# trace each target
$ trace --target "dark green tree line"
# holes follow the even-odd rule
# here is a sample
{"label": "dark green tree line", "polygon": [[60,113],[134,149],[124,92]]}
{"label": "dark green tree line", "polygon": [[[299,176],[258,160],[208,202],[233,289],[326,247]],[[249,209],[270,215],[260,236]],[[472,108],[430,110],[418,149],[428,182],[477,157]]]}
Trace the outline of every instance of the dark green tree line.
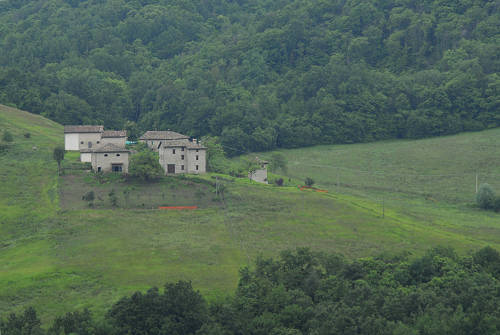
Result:
{"label": "dark green tree line", "polygon": [[124,127],[131,122],[139,129],[173,129],[198,137],[207,135],[220,136],[227,152],[233,154],[244,152],[330,143],[350,143],[392,138],[418,138],[500,126],[500,27],[500,9],[496,1],[421,1],[373,0],[358,2],[336,0],[278,1],[256,0],[240,1],[90,0],[38,0],[28,1],[6,0],[0,2],[0,101],[50,118],[65,124],[104,123],[106,127]]}

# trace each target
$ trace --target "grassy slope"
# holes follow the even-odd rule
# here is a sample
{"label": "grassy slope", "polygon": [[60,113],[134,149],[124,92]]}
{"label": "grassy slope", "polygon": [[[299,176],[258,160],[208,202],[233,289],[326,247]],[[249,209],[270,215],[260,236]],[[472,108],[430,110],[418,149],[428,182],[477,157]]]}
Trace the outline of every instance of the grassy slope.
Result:
{"label": "grassy slope", "polygon": [[[404,250],[420,253],[431,245],[444,244],[452,245],[463,251],[476,248],[487,243],[500,247],[496,227],[471,235],[445,222],[421,220],[405,213],[387,209],[385,218],[381,217],[379,202],[347,195],[304,192],[292,187],[281,188],[255,184],[243,179],[227,182],[226,210],[220,206],[186,212],[171,212],[144,210],[106,209],[60,210],[58,206],[56,166],[51,157],[51,149],[62,142],[62,127],[27,113],[0,107],[0,128],[10,128],[15,135],[14,149],[8,154],[0,157],[0,164],[10,167],[2,172],[1,183],[3,211],[0,240],[0,314],[20,309],[28,305],[35,305],[43,317],[49,319],[65,311],[86,307],[101,311],[121,296],[136,290],[180,279],[191,279],[195,287],[211,298],[231,293],[235,287],[239,268],[247,264],[259,254],[276,255],[279,250],[301,246],[308,246],[318,250],[337,251],[350,256],[366,256],[384,252],[395,253]],[[440,209],[440,214],[446,217],[463,215],[452,208]],[[21,136],[27,130],[33,135],[29,140]],[[32,145],[37,145],[40,149],[33,152]]]}
{"label": "grassy slope", "polygon": [[[394,141],[348,145],[332,145],[279,151],[288,159],[288,175],[301,180],[308,176],[313,178],[320,187],[328,189],[341,197],[352,196],[357,204],[365,202],[380,212],[383,207],[422,225],[428,225],[430,231],[442,230],[460,235],[467,239],[479,241],[493,245],[498,245],[500,238],[500,215],[490,212],[481,211],[473,206],[475,199],[476,173],[479,184],[485,182],[491,184],[500,194],[500,128],[486,131],[412,141]],[[270,158],[273,153],[263,153],[261,157]]]}

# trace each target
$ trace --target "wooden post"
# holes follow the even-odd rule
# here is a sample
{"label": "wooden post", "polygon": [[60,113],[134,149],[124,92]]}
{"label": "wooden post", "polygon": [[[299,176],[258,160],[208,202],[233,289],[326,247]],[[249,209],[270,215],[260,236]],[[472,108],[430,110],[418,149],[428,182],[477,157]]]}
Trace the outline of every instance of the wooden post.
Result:
{"label": "wooden post", "polygon": [[476,172],[476,185],[475,189],[476,191],[476,195],[478,192],[478,175]]}

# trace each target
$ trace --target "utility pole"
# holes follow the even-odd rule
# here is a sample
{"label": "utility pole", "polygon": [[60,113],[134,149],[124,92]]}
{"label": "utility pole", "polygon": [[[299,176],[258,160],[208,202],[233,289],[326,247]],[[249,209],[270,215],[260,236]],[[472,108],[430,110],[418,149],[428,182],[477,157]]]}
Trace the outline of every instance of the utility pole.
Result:
{"label": "utility pole", "polygon": [[337,166],[337,177],[336,175],[337,179],[337,187],[339,187],[339,169]]}
{"label": "utility pole", "polygon": [[478,175],[476,172],[476,179],[475,180],[476,184],[475,189],[477,195],[478,192]]}
{"label": "utility pole", "polygon": [[218,197],[218,176],[216,176],[216,197]]}
{"label": "utility pole", "polygon": [[382,218],[385,218],[385,200],[386,199],[382,198]]}

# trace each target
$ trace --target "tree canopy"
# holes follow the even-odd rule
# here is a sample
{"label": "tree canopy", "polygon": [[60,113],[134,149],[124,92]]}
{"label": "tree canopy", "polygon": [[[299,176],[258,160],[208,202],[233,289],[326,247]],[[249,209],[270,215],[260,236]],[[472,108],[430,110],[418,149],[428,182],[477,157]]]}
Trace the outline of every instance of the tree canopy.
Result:
{"label": "tree canopy", "polygon": [[198,137],[207,135],[220,136],[226,152],[233,155],[245,152],[330,143],[350,143],[392,138],[418,138],[500,126],[500,24],[500,8],[496,0],[432,1],[369,0],[365,1],[317,0],[247,0],[229,1],[101,0],[6,0],[0,2],[0,101],[35,113],[39,113],[64,124],[104,123],[106,127],[140,129],[172,129]]}
{"label": "tree canopy", "polygon": [[72,312],[56,318],[46,332],[40,327],[41,323],[34,310],[30,307],[23,313],[0,317],[0,331],[4,334],[58,335],[63,334],[96,335],[146,334],[247,335],[286,334],[290,335],[355,334],[421,334],[425,335],[460,334],[497,334],[500,330],[500,254],[494,248],[486,247],[469,256],[459,256],[450,248],[437,247],[419,257],[385,256],[349,260],[339,255],[314,252],[308,249],[282,252],[278,259],[258,258],[252,268],[241,268],[239,284],[233,295],[207,303],[201,294],[192,287],[190,282],[182,281],[166,284],[163,290],[155,288],[124,297],[109,308],[105,316],[93,318],[88,310]]}

